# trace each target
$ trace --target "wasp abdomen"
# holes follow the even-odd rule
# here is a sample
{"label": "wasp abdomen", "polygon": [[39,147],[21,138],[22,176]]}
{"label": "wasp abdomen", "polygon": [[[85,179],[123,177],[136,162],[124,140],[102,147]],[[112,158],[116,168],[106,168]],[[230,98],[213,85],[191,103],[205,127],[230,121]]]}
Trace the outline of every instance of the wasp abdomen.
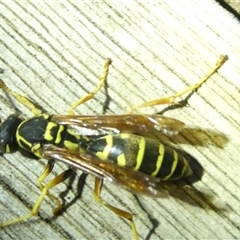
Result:
{"label": "wasp abdomen", "polygon": [[96,154],[100,158],[103,160],[108,160],[114,162],[120,166],[130,168],[163,180],[172,180],[181,178],[189,176],[192,172],[189,165],[184,157],[175,150],[161,143],[157,139],[146,138],[135,134],[121,133],[123,134],[108,135],[89,142],[88,149]]}

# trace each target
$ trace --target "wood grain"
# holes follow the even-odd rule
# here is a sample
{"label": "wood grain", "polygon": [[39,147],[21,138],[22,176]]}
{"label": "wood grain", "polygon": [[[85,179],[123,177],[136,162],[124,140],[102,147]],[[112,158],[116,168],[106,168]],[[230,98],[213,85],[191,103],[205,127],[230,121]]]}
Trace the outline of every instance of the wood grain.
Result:
{"label": "wood grain", "polygon": [[[92,100],[78,108],[78,114],[123,114],[130,105],[137,105],[166,95],[170,95],[194,83],[212,67],[220,54],[227,54],[230,60],[196,92],[192,94],[186,107],[168,111],[164,115],[176,118],[187,123],[187,128],[179,136],[169,139],[175,144],[198,160],[204,170],[202,180],[194,184],[194,189],[181,187],[177,185],[170,186],[172,196],[160,199],[139,197],[140,204],[132,194],[108,183],[104,187],[102,195],[109,202],[125,210],[133,213],[140,239],[236,239],[240,237],[240,203],[239,194],[240,190],[239,163],[240,135],[239,118],[240,100],[239,59],[240,25],[238,21],[213,0],[205,1],[43,1],[0,1],[0,68],[4,70],[0,77],[11,89],[29,97],[50,113],[67,113],[68,108],[76,99],[93,90],[98,83],[104,59],[109,56],[113,61],[109,74],[107,92],[103,90]],[[81,195],[77,190],[81,187],[83,176],[78,172],[72,187],[66,193],[67,185],[63,184],[52,191],[56,196],[60,193],[65,194],[67,209],[61,216],[55,218],[52,214],[53,203],[48,199],[44,201],[40,210],[40,217],[1,229],[0,239],[130,239],[132,235],[129,223],[95,203],[92,197],[93,178],[88,176]],[[45,160],[34,161],[17,153],[0,158],[0,222],[28,213],[40,192],[36,185],[37,178],[44,169]],[[0,91],[1,103],[1,119],[4,119],[17,108],[22,112],[24,117],[32,117],[31,112],[12,99],[14,106],[4,92]],[[149,113],[160,112],[164,107],[160,106],[140,110]],[[58,163],[51,177],[60,173],[67,167]]]}

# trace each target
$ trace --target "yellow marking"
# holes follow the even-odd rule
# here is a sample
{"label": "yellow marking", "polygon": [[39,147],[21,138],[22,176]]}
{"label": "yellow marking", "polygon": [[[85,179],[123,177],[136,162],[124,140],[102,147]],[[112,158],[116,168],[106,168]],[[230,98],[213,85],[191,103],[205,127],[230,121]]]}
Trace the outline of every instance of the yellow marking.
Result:
{"label": "yellow marking", "polygon": [[56,136],[55,140],[55,144],[59,144],[60,143],[62,139],[61,134],[65,129],[66,128],[62,125],[59,125],[59,129]]}
{"label": "yellow marking", "polygon": [[50,115],[46,113],[45,113],[41,115],[44,119],[49,119]]}
{"label": "yellow marking", "polygon": [[49,122],[47,125],[46,130],[44,134],[44,136],[45,140],[50,141],[54,140],[53,139],[53,136],[51,134],[52,129],[55,127],[57,127],[57,124],[53,122]]}
{"label": "yellow marking", "polygon": [[29,142],[19,134],[19,130],[23,124],[24,124],[29,120],[24,120],[26,121],[21,122],[19,126],[18,127],[16,134],[16,139],[18,143],[18,144],[21,148],[25,149],[25,147],[20,143],[22,142],[29,147],[30,150],[32,146],[32,143]]}
{"label": "yellow marking", "polygon": [[112,135],[109,135],[105,137],[106,143],[106,145],[103,151],[101,153],[100,151],[95,154],[100,158],[100,159],[105,160],[107,159],[110,152],[112,148],[113,144],[113,139]]}
{"label": "yellow marking", "polygon": [[[82,138],[84,140],[88,142],[91,140],[89,138],[85,136],[81,136]],[[78,135],[77,135],[79,138],[80,140],[80,136]]]}
{"label": "yellow marking", "polygon": [[185,177],[189,176],[193,173],[192,170],[189,165],[186,159],[183,157],[184,165],[184,167],[181,174],[184,178]]}
{"label": "yellow marking", "polygon": [[17,137],[16,137],[18,144],[21,148],[25,149],[25,147],[21,144],[22,142],[29,147],[30,150],[32,146],[32,143],[29,142],[24,138],[20,135],[19,134],[17,131]]}
{"label": "yellow marking", "polygon": [[175,170],[178,163],[178,154],[174,149],[173,151],[173,157],[174,159],[172,165],[171,171],[168,176],[165,177],[164,180],[168,180],[172,175]]}
{"label": "yellow marking", "polygon": [[163,160],[164,156],[165,149],[163,144],[159,144],[159,154],[156,164],[156,170],[150,175],[152,176],[156,176],[158,173],[162,165]]}
{"label": "yellow marking", "polygon": [[134,169],[134,170],[138,170],[140,167],[142,163],[144,156],[146,144],[146,139],[143,137],[138,136],[140,139],[139,144],[139,148],[136,160],[136,165]]}
{"label": "yellow marking", "polygon": [[42,144],[38,143],[32,146],[34,147],[31,148],[31,152],[35,154],[34,155],[40,158],[42,157],[40,153],[41,145]]}
{"label": "yellow marking", "polygon": [[67,129],[68,134],[74,136],[75,138],[79,140],[81,137],[80,135],[76,133],[77,132],[72,129]]}
{"label": "yellow marking", "polygon": [[125,133],[121,133],[120,135],[122,139],[129,138],[130,138],[131,134]]}
{"label": "yellow marking", "polygon": [[[185,176],[185,172],[187,171],[187,165],[185,163],[181,173],[182,176]],[[185,161],[184,160],[184,162],[185,162]]]}
{"label": "yellow marking", "polygon": [[9,145],[7,143],[5,150],[8,154],[9,153],[11,152],[11,149]]}
{"label": "yellow marking", "polygon": [[79,148],[78,144],[74,143],[70,142],[72,141],[65,140],[64,142],[64,146],[69,150],[77,150]]}
{"label": "yellow marking", "polygon": [[126,159],[124,153],[120,154],[117,158],[117,164],[120,166],[126,166]]}

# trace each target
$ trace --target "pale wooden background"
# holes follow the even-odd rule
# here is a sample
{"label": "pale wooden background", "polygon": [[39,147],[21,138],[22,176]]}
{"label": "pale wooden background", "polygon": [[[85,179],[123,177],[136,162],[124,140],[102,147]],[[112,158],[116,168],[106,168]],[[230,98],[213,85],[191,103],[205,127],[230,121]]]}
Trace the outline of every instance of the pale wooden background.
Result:
{"label": "pale wooden background", "polygon": [[[195,239],[233,239],[240,238],[240,204],[239,200],[240,188],[240,162],[239,158],[240,140],[239,114],[240,90],[239,62],[240,52],[240,23],[213,0],[208,1],[77,1],[0,1],[0,66],[5,72],[0,76],[10,88],[31,98],[49,112],[66,114],[69,105],[79,97],[92,90],[97,84],[105,57],[110,57],[113,61],[108,80],[108,89],[109,103],[107,113],[117,114],[124,113],[129,104],[139,104],[180,90],[196,82],[215,62],[220,54],[227,54],[230,60],[189,99],[188,107],[167,112],[165,115],[174,117],[183,121],[194,130],[185,131],[172,141],[196,158],[205,170],[202,180],[193,185],[196,191],[181,189],[173,184],[173,193],[182,199],[171,197],[160,199],[138,198],[151,217],[158,222],[155,233],[151,234],[152,224],[147,214],[131,194],[107,182],[103,191],[103,197],[113,204],[133,213],[141,239]],[[52,203],[46,198],[40,211],[40,217],[21,223],[0,230],[0,239],[130,239],[132,234],[129,224],[103,207],[95,203],[92,197],[93,178],[88,176],[81,198],[76,199],[78,176],[66,197],[67,204],[73,202],[62,216],[56,218],[52,217]],[[0,222],[28,213],[39,193],[36,182],[44,167],[44,160],[39,162],[25,158],[18,153],[0,158]],[[78,113],[85,114],[103,114],[103,105],[106,101],[106,91],[101,91],[93,100],[80,107]],[[14,109],[5,93],[1,91],[1,118],[5,119]],[[26,118],[33,115],[25,108],[13,101]],[[67,189],[63,183],[53,191],[56,195]],[[163,107],[155,107],[141,110],[145,112],[159,112]],[[55,176],[67,167],[57,165],[54,171]]]}

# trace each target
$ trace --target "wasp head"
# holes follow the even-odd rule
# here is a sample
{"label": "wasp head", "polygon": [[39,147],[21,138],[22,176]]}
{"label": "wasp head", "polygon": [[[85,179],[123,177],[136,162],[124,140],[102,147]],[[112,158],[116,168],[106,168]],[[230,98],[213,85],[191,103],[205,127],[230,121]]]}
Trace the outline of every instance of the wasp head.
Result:
{"label": "wasp head", "polygon": [[7,153],[11,153],[17,151],[18,147],[18,145],[16,139],[16,132],[19,125],[22,121],[21,117],[20,119],[17,114],[12,114],[1,124],[0,129],[0,153],[2,154]]}

